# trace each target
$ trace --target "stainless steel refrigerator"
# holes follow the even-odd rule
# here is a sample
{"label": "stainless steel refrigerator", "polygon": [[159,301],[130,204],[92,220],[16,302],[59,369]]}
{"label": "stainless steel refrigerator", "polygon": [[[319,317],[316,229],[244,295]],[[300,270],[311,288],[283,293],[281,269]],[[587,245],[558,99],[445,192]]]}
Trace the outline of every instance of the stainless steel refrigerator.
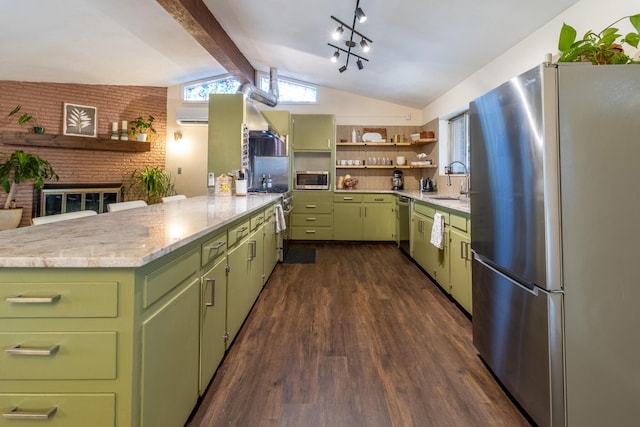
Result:
{"label": "stainless steel refrigerator", "polygon": [[268,131],[250,131],[248,142],[248,191],[255,192],[264,192],[285,193],[288,191],[289,173],[289,162],[287,141]]}
{"label": "stainless steel refrigerator", "polygon": [[473,254],[473,341],[483,360],[538,426],[637,426],[640,418],[640,291],[638,245],[640,238],[640,195],[638,173],[640,154],[640,65],[542,64],[471,102],[470,111],[471,175],[471,235]]}

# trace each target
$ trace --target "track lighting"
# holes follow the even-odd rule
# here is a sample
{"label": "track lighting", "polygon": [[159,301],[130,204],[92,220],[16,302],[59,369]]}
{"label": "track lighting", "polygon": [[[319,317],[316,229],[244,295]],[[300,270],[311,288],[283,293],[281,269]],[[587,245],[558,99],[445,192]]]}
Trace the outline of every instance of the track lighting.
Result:
{"label": "track lighting", "polygon": [[364,38],[363,37],[360,43],[361,47],[364,53],[369,52],[370,48],[369,44],[368,44]]}
{"label": "track lighting", "polygon": [[334,40],[339,40],[342,35],[344,31],[342,24],[341,26],[337,27],[335,31],[333,32],[333,36],[332,34]]}
{"label": "track lighting", "polygon": [[[363,23],[367,18],[363,10],[359,7],[360,0],[356,0],[353,18],[353,22],[351,26],[333,16],[330,18],[339,24],[335,31],[332,34],[333,39],[340,41],[339,46],[329,43],[327,44],[336,49],[331,59],[332,62],[337,62],[340,52],[346,53],[346,60],[344,66],[339,68],[339,72],[342,73],[347,70],[351,56],[357,58],[357,65],[359,70],[364,69],[363,61],[368,61],[368,59],[353,52],[357,44],[353,37],[361,37],[360,45],[363,53],[369,52],[372,40],[356,30],[355,27],[357,22]],[[345,26],[350,32],[345,33]],[[340,38],[344,35],[343,39]]]}

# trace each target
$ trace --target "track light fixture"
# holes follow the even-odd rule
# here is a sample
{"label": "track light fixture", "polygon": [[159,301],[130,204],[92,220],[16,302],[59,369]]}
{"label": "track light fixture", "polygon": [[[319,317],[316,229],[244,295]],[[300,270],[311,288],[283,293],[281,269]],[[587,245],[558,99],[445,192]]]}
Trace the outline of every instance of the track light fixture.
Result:
{"label": "track light fixture", "polygon": [[[343,41],[345,48],[340,47],[330,43],[327,44],[336,49],[330,61],[337,62],[340,51],[347,53],[345,65],[339,68],[339,72],[342,73],[347,70],[351,55],[357,58],[357,65],[359,70],[364,69],[363,62],[369,60],[351,51],[358,45],[354,40],[354,35],[361,37],[360,45],[363,52],[369,52],[372,40],[354,29],[357,22],[362,23],[366,21],[367,17],[362,9],[359,5],[360,0],[356,0],[356,5],[354,11],[352,26],[350,26],[332,15],[331,18],[339,24],[332,36],[334,40]],[[351,31],[345,34],[344,27]],[[343,35],[345,35],[345,40],[340,40]],[[350,37],[346,38],[347,34]]]}

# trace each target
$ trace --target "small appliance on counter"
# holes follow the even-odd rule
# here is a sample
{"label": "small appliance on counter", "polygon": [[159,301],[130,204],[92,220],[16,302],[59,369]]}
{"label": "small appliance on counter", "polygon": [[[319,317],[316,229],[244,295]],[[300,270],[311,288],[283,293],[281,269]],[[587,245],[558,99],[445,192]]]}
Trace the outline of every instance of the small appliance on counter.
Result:
{"label": "small appliance on counter", "polygon": [[404,189],[403,176],[403,172],[400,170],[394,170],[392,178],[391,177],[392,190],[402,190]]}
{"label": "small appliance on counter", "polygon": [[436,188],[435,184],[432,179],[427,177],[423,182],[421,189],[424,192],[432,192],[436,191],[435,186]]}

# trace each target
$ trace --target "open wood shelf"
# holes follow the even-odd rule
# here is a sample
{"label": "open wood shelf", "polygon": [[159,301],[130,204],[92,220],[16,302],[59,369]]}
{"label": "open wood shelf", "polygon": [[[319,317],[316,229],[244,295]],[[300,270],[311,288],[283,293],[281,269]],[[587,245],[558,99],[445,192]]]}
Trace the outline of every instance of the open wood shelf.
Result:
{"label": "open wood shelf", "polygon": [[431,138],[429,139],[419,139],[413,142],[403,142],[399,143],[389,142],[337,142],[336,145],[339,146],[410,146],[427,143],[437,142],[437,138]]}
{"label": "open wood shelf", "polygon": [[394,165],[336,165],[336,169],[420,169],[437,168],[437,165],[404,165],[400,166]]}
{"label": "open wood shelf", "polygon": [[129,141],[114,140],[107,138],[98,138],[49,134],[41,134],[14,132],[2,132],[4,145],[32,146],[52,148],[79,149],[101,151],[136,152],[146,152],[150,151],[150,142]]}

